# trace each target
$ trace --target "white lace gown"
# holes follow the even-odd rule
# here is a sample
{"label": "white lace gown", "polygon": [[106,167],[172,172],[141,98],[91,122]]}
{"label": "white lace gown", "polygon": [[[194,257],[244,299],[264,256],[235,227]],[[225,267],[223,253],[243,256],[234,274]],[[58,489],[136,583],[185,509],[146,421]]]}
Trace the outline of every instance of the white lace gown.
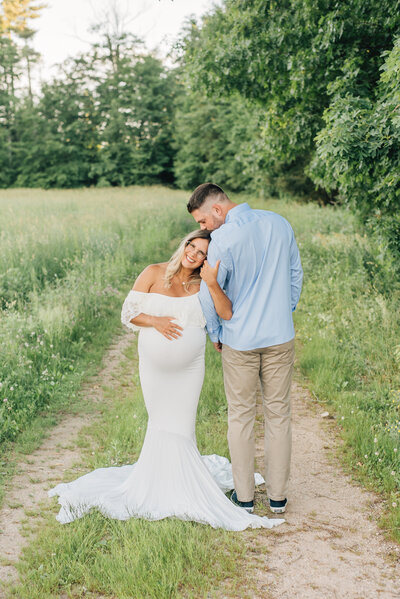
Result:
{"label": "white lace gown", "polygon": [[[281,519],[269,519],[251,514],[231,503],[224,493],[233,488],[232,470],[228,459],[217,455],[201,456],[196,445],[195,432],[196,411],[204,377],[205,321],[197,294],[178,298],[154,293],[144,293],[131,290],[123,304],[121,320],[130,330],[140,330],[138,343],[140,380],[148,416],[148,425],[140,457],[136,463],[119,467],[99,468],[69,483],[59,484],[48,492],[50,496],[58,495],[61,508],[56,520],[66,523],[82,516],[94,507],[110,518],[122,520],[134,517],[156,520],[171,517],[208,524],[215,528],[238,531],[248,528],[271,528],[285,521]],[[184,329],[182,336],[175,340],[168,340],[153,327],[137,327],[129,321],[142,312],[158,316],[171,316]],[[260,475],[255,475],[257,484],[264,482]]]}

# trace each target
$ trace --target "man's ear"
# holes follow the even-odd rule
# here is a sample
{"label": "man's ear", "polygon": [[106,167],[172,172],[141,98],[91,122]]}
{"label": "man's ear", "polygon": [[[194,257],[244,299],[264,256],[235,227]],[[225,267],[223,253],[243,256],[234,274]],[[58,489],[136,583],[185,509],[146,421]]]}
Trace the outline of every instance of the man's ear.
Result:
{"label": "man's ear", "polygon": [[221,206],[219,205],[221,204],[214,203],[211,208],[215,213],[216,215],[221,216],[223,215],[223,211]]}

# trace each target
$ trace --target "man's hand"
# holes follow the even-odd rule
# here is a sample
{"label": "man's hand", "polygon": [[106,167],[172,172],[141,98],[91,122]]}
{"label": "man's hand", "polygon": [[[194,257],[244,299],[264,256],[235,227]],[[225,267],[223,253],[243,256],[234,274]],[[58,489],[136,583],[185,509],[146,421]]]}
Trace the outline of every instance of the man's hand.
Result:
{"label": "man's hand", "polygon": [[218,342],[213,342],[214,347],[217,352],[221,353],[222,349],[222,344],[219,340]]}
{"label": "man's hand", "polygon": [[205,260],[202,267],[200,271],[200,276],[202,279],[209,287],[214,285],[217,283],[217,279],[219,267],[221,261],[217,260],[215,267],[211,267],[207,261]]}

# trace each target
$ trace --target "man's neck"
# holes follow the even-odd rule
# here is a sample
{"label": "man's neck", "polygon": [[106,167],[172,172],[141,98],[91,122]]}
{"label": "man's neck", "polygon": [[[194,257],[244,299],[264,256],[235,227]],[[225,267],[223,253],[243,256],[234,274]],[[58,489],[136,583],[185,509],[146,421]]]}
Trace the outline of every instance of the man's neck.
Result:
{"label": "man's neck", "polygon": [[224,210],[224,218],[225,220],[226,216],[231,209],[232,209],[239,205],[238,204],[233,202],[229,202]]}

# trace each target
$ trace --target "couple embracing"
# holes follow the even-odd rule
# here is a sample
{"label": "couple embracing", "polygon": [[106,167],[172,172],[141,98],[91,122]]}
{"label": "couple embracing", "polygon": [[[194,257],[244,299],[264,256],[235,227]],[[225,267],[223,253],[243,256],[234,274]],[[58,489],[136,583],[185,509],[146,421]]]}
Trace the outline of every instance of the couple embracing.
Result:
{"label": "couple embracing", "polygon": [[[279,514],[286,510],[291,450],[290,390],[294,358],[294,330],[292,316],[301,292],[302,271],[299,253],[291,226],[284,218],[270,211],[251,209],[248,204],[235,204],[216,184],[204,183],[194,191],[186,208],[201,227],[186,236],[168,263],[149,265],[139,276],[123,304],[121,320],[129,329],[138,330],[139,371],[144,400],[149,417],[144,443],[138,461],[132,465],[97,469],[70,483],[57,485],[49,494],[58,495],[61,508],[57,518],[62,523],[70,522],[96,506],[106,516],[122,520],[134,517],[156,520],[171,516],[203,523],[228,530],[243,530],[247,528],[270,528],[284,521],[254,515],[254,488],[264,479],[254,472],[256,398],[261,386],[265,425],[265,481],[270,510]],[[195,434],[196,411],[203,382],[206,330],[217,351],[221,352],[225,391],[228,404],[228,440],[232,464],[225,458],[215,455],[201,456],[197,448]]]}

